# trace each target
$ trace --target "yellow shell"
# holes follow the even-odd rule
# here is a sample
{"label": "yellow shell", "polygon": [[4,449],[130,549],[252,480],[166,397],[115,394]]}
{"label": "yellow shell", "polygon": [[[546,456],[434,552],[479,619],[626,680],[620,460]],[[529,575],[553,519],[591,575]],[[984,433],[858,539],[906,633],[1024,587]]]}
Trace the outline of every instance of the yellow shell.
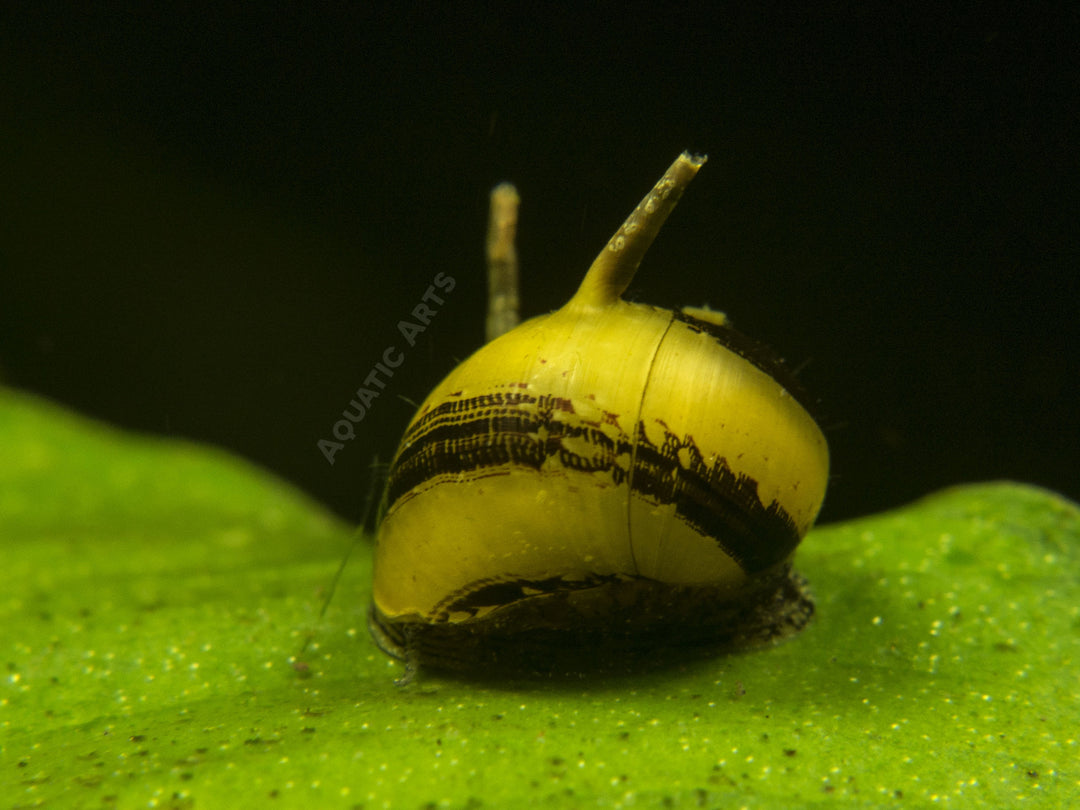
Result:
{"label": "yellow shell", "polygon": [[772,637],[796,630],[808,621],[813,605],[790,570],[791,555],[821,509],[828,473],[827,442],[780,369],[758,346],[730,328],[721,314],[705,310],[670,311],[621,299],[645,250],[703,159],[683,154],[596,259],[574,297],[558,311],[529,320],[486,345],[450,373],[418,408],[391,465],[376,547],[371,628],[381,648],[411,663],[475,669],[500,662],[541,669],[554,652],[581,645],[619,649],[685,638],[691,642]]}

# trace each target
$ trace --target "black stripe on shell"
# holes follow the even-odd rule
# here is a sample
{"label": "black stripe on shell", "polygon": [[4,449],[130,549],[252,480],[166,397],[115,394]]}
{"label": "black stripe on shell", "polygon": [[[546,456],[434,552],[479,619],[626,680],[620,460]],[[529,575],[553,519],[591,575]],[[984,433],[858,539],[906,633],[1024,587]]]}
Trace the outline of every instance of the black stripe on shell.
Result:
{"label": "black stripe on shell", "polygon": [[508,578],[493,578],[474,582],[442,599],[427,617],[429,621],[441,622],[448,621],[451,613],[467,613],[474,616],[485,608],[499,607],[533,596],[589,589],[612,583],[621,580],[617,575],[604,575],[592,573],[580,578],[571,579],[561,576],[553,576],[542,579]]}
{"label": "black stripe on shell", "polygon": [[692,437],[679,438],[663,424],[664,440],[660,447],[649,441],[643,426],[639,422],[637,449],[633,475],[633,490],[647,498],[663,504],[676,504],[676,514],[702,534],[716,539],[719,545],[749,574],[758,573],[787,558],[801,541],[797,528],[784,509],[775,501],[767,506],[758,498],[758,482],[748,475],[734,472],[723,457],[708,465]]}
{"label": "black stripe on shell", "polygon": [[722,346],[745,360],[772,378],[788,392],[816,421],[820,423],[818,402],[810,396],[792,371],[769,346],[742,333],[730,326],[704,321],[680,311],[674,311],[674,319],[692,330],[710,335]]}
{"label": "black stripe on shell", "polygon": [[[630,482],[635,493],[659,505],[675,504],[677,516],[703,535],[711,538],[751,576],[787,559],[801,540],[793,520],[776,501],[764,505],[759,498],[757,480],[732,470],[723,456],[708,465],[691,436],[678,437],[660,422],[665,437],[659,446],[649,441],[643,424],[637,424],[636,456],[632,440],[620,429],[601,430],[600,425],[579,419],[569,399],[516,392],[491,394],[441,403],[418,420],[407,433],[388,480],[386,503],[391,505],[426,483],[445,476],[460,476],[472,480],[506,473],[509,468],[540,470],[546,462],[556,457],[561,468],[604,476],[615,486],[626,483],[630,457],[635,459]],[[592,451],[586,456],[570,448],[569,439],[579,450],[583,443]]]}

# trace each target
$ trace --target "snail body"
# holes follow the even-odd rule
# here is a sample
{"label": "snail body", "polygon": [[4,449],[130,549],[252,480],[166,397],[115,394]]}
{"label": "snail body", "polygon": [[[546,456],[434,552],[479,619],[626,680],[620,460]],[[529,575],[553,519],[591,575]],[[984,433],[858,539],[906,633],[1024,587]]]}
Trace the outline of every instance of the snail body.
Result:
{"label": "snail body", "polygon": [[828,472],[826,439],[798,397],[799,389],[757,345],[732,330],[722,314],[704,310],[672,311],[621,299],[642,256],[703,160],[683,154],[600,253],[574,297],[558,311],[527,321],[484,346],[450,373],[419,407],[391,464],[376,544],[371,630],[380,648],[410,663],[467,669],[504,665],[543,670],[567,651],[647,651],[660,642],[734,642],[782,636],[801,628],[812,614],[812,603],[791,567],[792,555],[821,508]]}

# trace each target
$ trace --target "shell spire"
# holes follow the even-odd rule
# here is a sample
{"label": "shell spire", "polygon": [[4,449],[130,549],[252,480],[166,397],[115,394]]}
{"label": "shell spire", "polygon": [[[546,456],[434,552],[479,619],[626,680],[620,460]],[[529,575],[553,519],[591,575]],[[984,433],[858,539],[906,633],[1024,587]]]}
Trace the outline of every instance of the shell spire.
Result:
{"label": "shell spire", "polygon": [[589,268],[578,290],[567,306],[578,308],[606,307],[618,301],[631,282],[644,255],[654,240],[663,224],[681,197],[686,187],[708,157],[683,152],[672,164],[611,238]]}

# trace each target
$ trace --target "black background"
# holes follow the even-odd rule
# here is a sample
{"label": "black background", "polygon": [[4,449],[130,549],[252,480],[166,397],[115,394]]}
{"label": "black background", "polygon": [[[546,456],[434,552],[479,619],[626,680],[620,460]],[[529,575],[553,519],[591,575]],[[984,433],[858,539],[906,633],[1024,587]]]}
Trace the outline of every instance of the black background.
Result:
{"label": "black background", "polygon": [[[834,474],[822,519],[833,520],[887,508],[952,483],[1003,477],[1036,482],[1078,498],[1078,336],[1077,11],[987,5],[826,3],[780,10],[749,3],[704,6],[586,3],[497,12],[465,4],[270,4],[239,9],[36,3],[0,11],[0,381],[50,396],[88,414],[137,430],[214,442],[273,469],[350,519],[358,517],[373,455],[388,459],[414,406],[446,371],[483,341],[483,243],[488,189],[502,179],[515,181],[523,197],[519,238],[526,315],[552,310],[568,299],[594,254],[679,151],[706,152],[710,157],[645,261],[629,296],[663,306],[709,303],[785,355],[823,404]],[[331,467],[317,448],[388,346],[404,348],[406,360]],[[459,281],[429,329],[409,348],[396,330],[440,270]]]}

